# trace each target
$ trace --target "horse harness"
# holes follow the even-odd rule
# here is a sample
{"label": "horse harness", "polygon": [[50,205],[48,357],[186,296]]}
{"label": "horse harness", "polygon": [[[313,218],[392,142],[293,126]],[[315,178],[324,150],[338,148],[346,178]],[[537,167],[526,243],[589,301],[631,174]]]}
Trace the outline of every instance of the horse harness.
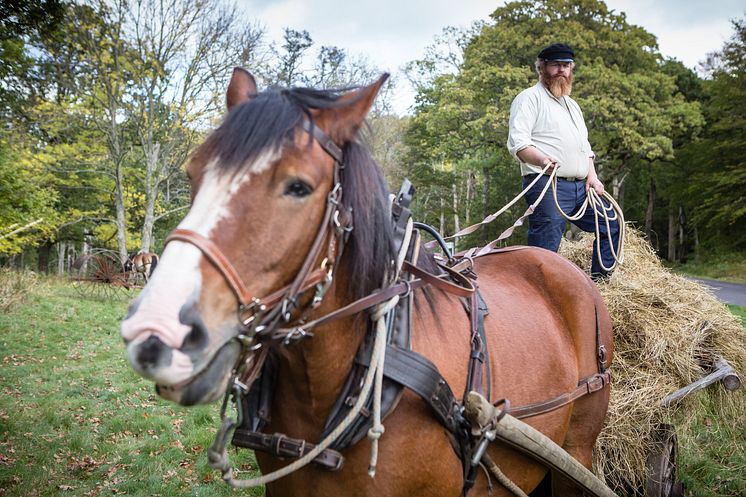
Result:
{"label": "horse harness", "polygon": [[[223,417],[230,396],[236,404],[238,421],[231,441],[233,445],[267,453],[280,458],[300,458],[312,450],[316,444],[279,433],[269,434],[261,431],[271,419],[272,394],[277,372],[277,362],[270,345],[287,345],[314,335],[312,329],[330,321],[360,313],[399,295],[399,303],[386,316],[387,337],[381,405],[383,418],[393,412],[406,387],[418,394],[430,407],[437,420],[446,428],[455,452],[463,463],[464,496],[475,482],[480,461],[473,455],[487,445],[473,436],[461,403],[433,363],[411,349],[412,292],[420,288],[431,286],[460,298],[470,322],[471,350],[464,396],[473,389],[490,399],[489,360],[483,319],[489,312],[478,290],[472,260],[452,258],[440,235],[431,227],[416,222],[417,227],[428,231],[438,240],[448,257],[445,264],[438,264],[441,274],[436,275],[417,267],[420,235],[416,229],[407,248],[402,246],[411,216],[409,205],[415,190],[407,180],[392,204],[392,220],[396,249],[407,251],[398,280],[381,290],[315,320],[307,321],[308,314],[319,305],[330,285],[352,227],[352,212],[342,206],[341,174],[343,167],[343,152],[324,132],[309,121],[304,121],[303,130],[313,137],[334,160],[334,184],[328,196],[327,207],[319,230],[300,270],[291,284],[262,299],[251,296],[227,258],[211,240],[191,230],[175,229],[165,241],[177,240],[195,245],[223,276],[239,301],[238,316],[244,328],[238,338],[243,350],[234,369],[234,378],[226,394],[221,411]],[[504,411],[518,418],[526,418],[555,410],[587,394],[600,390],[610,383],[610,374],[606,369],[606,354],[600,339],[600,327],[596,316],[596,341],[598,353],[598,373],[581,380],[575,390],[543,402],[511,408],[505,398],[494,404],[504,404]],[[335,429],[357,401],[361,388],[361,380],[370,366],[373,334],[368,331],[355,357],[352,369],[326,423],[322,439]],[[312,462],[331,471],[342,469],[345,460],[340,451],[359,442],[372,425],[371,411],[373,396],[371,391],[363,409],[345,431]],[[226,429],[219,431],[214,446],[225,445]],[[518,250],[521,246],[489,251],[493,253]],[[323,258],[319,268],[312,269]],[[322,252],[326,240],[326,254]],[[313,296],[306,295],[313,289]]]}

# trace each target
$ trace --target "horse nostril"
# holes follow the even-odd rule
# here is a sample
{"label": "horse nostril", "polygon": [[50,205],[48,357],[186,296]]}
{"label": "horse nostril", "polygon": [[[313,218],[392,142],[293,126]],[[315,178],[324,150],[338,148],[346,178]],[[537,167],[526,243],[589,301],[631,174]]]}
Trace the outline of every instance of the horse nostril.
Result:
{"label": "horse nostril", "polygon": [[180,350],[184,352],[197,351],[206,347],[207,343],[207,332],[202,321],[200,319],[198,322],[194,323],[191,330],[184,340]]}
{"label": "horse nostril", "polygon": [[140,365],[146,368],[155,366],[162,362],[170,357],[170,350],[157,336],[151,336],[138,346],[137,360]]}
{"label": "horse nostril", "polygon": [[191,327],[190,332],[185,337],[179,351],[186,353],[195,352],[199,353],[207,347],[209,340],[209,334],[206,326],[197,308],[193,303],[189,303],[181,308],[179,315],[180,322],[185,325]]}

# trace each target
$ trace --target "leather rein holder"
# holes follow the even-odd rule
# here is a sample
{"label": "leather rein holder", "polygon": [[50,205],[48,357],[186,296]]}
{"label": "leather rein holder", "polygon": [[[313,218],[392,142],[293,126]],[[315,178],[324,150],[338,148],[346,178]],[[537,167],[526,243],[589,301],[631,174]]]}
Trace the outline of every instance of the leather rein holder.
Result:
{"label": "leather rein holder", "polygon": [[[327,288],[342,251],[345,236],[352,228],[352,220],[350,215],[340,214],[342,191],[340,179],[340,170],[342,166],[343,152],[322,130],[305,119],[301,128],[317,141],[324,151],[334,159],[333,186],[327,198],[327,206],[318,231],[303,263],[292,283],[261,299],[255,297],[250,293],[233,265],[217,245],[208,238],[192,230],[177,228],[166,238],[164,246],[173,241],[185,242],[197,247],[219,272],[233,292],[238,302],[238,318],[242,325],[257,333],[262,330],[271,331],[281,319],[290,321],[290,314],[297,306],[297,296],[316,285],[325,285]],[[318,262],[325,239],[327,242],[327,256],[319,268],[312,271],[313,266]],[[311,305],[317,305],[316,299]]]}

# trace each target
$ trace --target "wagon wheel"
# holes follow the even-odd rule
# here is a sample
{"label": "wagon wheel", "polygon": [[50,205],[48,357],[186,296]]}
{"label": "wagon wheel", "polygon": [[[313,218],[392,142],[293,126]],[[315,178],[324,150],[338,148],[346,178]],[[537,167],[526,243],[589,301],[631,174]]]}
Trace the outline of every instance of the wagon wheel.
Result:
{"label": "wagon wheel", "polygon": [[645,497],[683,497],[683,485],[677,478],[678,441],[673,426],[666,424],[660,424],[654,434],[656,440],[655,447],[647,457],[646,466],[648,474],[645,491]]}
{"label": "wagon wheel", "polygon": [[75,270],[73,286],[81,296],[89,298],[111,298],[118,297],[123,291],[129,287],[126,276],[122,271],[122,265],[115,253],[109,251],[102,250],[79,257],[72,266]]}

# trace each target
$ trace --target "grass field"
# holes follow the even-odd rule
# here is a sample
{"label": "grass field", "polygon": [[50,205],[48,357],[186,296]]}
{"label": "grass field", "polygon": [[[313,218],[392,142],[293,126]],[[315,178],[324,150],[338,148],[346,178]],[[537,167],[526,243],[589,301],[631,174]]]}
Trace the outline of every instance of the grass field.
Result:
{"label": "grass field", "polygon": [[736,283],[746,284],[746,254],[736,252],[723,254],[705,253],[698,259],[691,259],[684,264],[679,264],[672,267],[674,271],[697,277],[720,280]]}
{"label": "grass field", "polygon": [[[219,423],[218,405],[186,409],[164,401],[154,394],[152,384],[137,376],[127,364],[119,332],[119,321],[126,311],[126,300],[111,302],[81,299],[63,280],[37,279],[24,301],[17,301],[0,313],[0,496],[92,496],[129,495],[153,497],[262,495],[262,490],[234,491],[221,481],[218,473],[206,467],[207,451]],[[746,426],[729,425],[726,413],[713,412],[704,407],[693,436],[681,437],[681,464],[687,495],[705,497],[746,495]],[[250,450],[230,453],[239,477],[253,476],[256,465]]]}
{"label": "grass field", "polygon": [[[221,481],[220,474],[206,467],[207,451],[219,423],[219,406],[205,406],[187,410],[162,400],[155,395],[152,384],[137,376],[127,364],[118,328],[127,306],[125,299],[116,303],[80,299],[69,285],[53,280],[40,280],[25,301],[0,315],[0,386],[0,496],[96,496],[100,495],[173,496],[226,496],[237,494]],[[231,455],[243,478],[254,474],[255,464],[252,453],[246,450]],[[262,495],[262,490],[254,490],[240,495]]]}

